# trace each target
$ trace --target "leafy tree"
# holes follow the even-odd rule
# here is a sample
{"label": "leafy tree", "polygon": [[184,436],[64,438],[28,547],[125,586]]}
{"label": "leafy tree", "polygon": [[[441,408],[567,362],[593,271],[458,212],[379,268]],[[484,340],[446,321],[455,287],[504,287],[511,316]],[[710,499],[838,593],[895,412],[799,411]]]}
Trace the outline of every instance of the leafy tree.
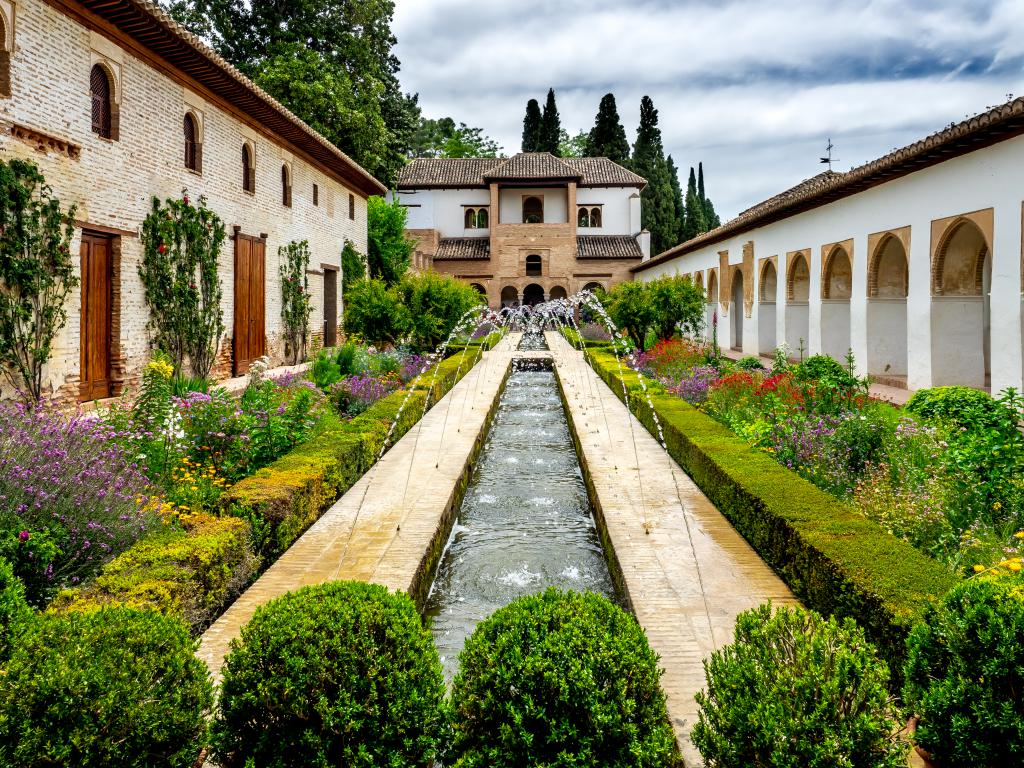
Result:
{"label": "leafy tree", "polygon": [[647,331],[655,320],[655,312],[651,300],[649,284],[641,281],[631,281],[618,284],[605,296],[606,308],[612,320],[620,330],[626,330],[632,342],[637,349],[643,349]]}
{"label": "leafy tree", "polygon": [[[391,29],[394,0],[256,0],[169,0],[170,14],[192,31],[210,42],[217,52],[324,135],[380,179],[390,184],[405,161],[419,118],[417,97],[403,93],[398,79],[399,62],[393,51],[396,41]],[[360,114],[336,123],[337,113],[356,112]],[[348,92],[344,91],[344,81],[351,83]],[[360,119],[367,128],[359,129]]]}
{"label": "leafy tree", "polygon": [[312,307],[308,283],[307,271],[310,260],[310,253],[308,241],[293,241],[277,249],[280,263],[279,272],[281,285],[282,301],[281,315],[283,324],[286,356],[290,356],[291,364],[296,365],[304,359],[309,335],[309,323]]}
{"label": "leafy tree", "polygon": [[704,210],[700,200],[693,168],[691,166],[685,201],[685,214],[682,227],[681,238],[683,242],[687,241],[708,230],[704,217]]}
{"label": "leafy tree", "polygon": [[522,144],[521,148],[523,152],[534,152],[541,151],[542,139],[542,116],[539,104],[536,99],[530,99],[527,104],[525,117],[523,123]]}
{"label": "leafy tree", "polygon": [[365,259],[358,251],[352,241],[346,239],[341,255],[342,273],[342,292],[344,296],[354,283],[366,277],[366,264]]}
{"label": "leafy tree", "polygon": [[681,330],[685,335],[697,336],[703,327],[705,307],[703,292],[693,284],[691,280],[678,276],[662,276],[648,284],[648,299],[652,309],[652,323],[659,339],[671,339],[677,330]]}
{"label": "leafy tree", "polygon": [[408,276],[397,285],[404,306],[408,311],[411,319],[410,340],[414,347],[423,350],[434,350],[445,340],[468,310],[484,301],[479,293],[461,280],[434,272],[428,272],[421,274]]}
{"label": "leafy tree", "polygon": [[630,148],[626,133],[619,116],[614,95],[610,93],[602,97],[595,120],[595,124],[587,138],[586,156],[593,157],[607,157],[618,164],[628,164],[630,159]]}
{"label": "leafy tree", "polygon": [[346,333],[358,336],[368,342],[380,345],[396,343],[407,335],[411,326],[410,313],[403,303],[401,293],[396,285],[389,285],[382,280],[373,278],[359,281],[352,286],[346,296],[344,311],[344,324]]}
{"label": "leafy tree", "polygon": [[560,133],[559,148],[558,156],[563,157],[570,157],[577,158],[590,156],[587,153],[588,136],[586,132],[580,131],[574,135],[570,136],[563,128]]}
{"label": "leafy tree", "polygon": [[155,347],[167,353],[173,361],[175,375],[180,375],[185,357],[189,359],[192,377],[207,379],[216,358],[221,336],[224,332],[221,283],[219,277],[219,255],[226,236],[223,222],[206,204],[202,196],[194,206],[185,192],[180,199],[167,199],[163,204],[154,196],[151,211],[143,223],[141,237],[143,257],[138,269],[150,315],[150,327]]}
{"label": "leafy tree", "polygon": [[685,203],[676,165],[671,155],[667,159],[668,170],[673,194],[673,202],[674,218],[678,234],[677,241],[680,242],[684,240],[682,234],[685,215]]}
{"label": "leafy tree", "polygon": [[54,338],[67,321],[66,300],[77,283],[70,252],[70,245],[73,234],[74,207],[65,212],[35,165],[20,159],[0,163],[0,365],[4,375],[23,396],[36,403],[42,397],[42,370],[50,357]]}
{"label": "leafy tree", "polygon": [[704,216],[706,231],[710,231],[722,225],[721,221],[715,210],[713,203],[705,194],[703,166],[701,161],[698,165],[698,171],[697,192],[701,205]]}
{"label": "leafy tree", "polygon": [[549,89],[543,110],[541,126],[541,139],[539,151],[546,151],[558,156],[560,149],[561,123],[553,89]]}
{"label": "leafy tree", "polygon": [[481,128],[470,127],[463,123],[456,124],[450,116],[438,119],[421,118],[419,127],[414,137],[410,153],[410,157],[438,157],[453,158],[476,157],[498,157],[501,149],[497,142],[484,135]]}
{"label": "leafy tree", "polygon": [[368,201],[368,270],[371,277],[382,279],[389,285],[398,282],[408,269],[415,246],[414,242],[406,237],[405,230],[407,211],[396,199],[389,203],[381,197],[371,196]]}
{"label": "leafy tree", "polygon": [[675,245],[677,241],[677,226],[675,218],[675,206],[669,170],[664,154],[661,132],[658,126],[658,113],[650,97],[644,96],[641,102],[640,121],[633,153],[632,170],[645,178],[648,183],[642,193],[642,224],[651,234],[652,249],[657,253]]}

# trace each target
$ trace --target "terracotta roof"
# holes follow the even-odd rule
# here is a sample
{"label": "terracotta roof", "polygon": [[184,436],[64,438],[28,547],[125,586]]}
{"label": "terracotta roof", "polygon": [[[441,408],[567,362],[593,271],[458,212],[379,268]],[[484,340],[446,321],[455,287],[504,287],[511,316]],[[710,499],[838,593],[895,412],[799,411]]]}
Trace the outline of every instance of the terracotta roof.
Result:
{"label": "terracotta roof", "polygon": [[628,235],[620,236],[599,236],[589,235],[577,237],[577,258],[582,259],[641,259],[643,255],[636,238]]}
{"label": "terracotta roof", "polygon": [[668,250],[630,270],[637,272],[676,257],[724,240],[754,228],[766,225],[830,203],[945,161],[1024,134],[1024,98],[1019,98],[981,114],[950,126],[919,141],[844,173],[822,173],[747,210],[718,228]]}
{"label": "terracotta roof", "polygon": [[385,186],[349,157],[265,92],[196,37],[179,25],[158,5],[148,0],[52,0],[56,4],[73,11],[86,10],[112,25],[166,62],[175,69],[187,75],[264,126],[271,132],[364,195],[382,195],[387,191]]}
{"label": "terracotta roof", "polygon": [[490,243],[488,237],[475,237],[471,238],[441,238],[438,249],[433,258],[435,261],[458,260],[486,260],[490,258]]}
{"label": "terracotta roof", "polygon": [[647,181],[607,158],[557,158],[549,153],[521,153],[510,158],[426,158],[414,159],[399,172],[397,187],[401,189],[455,188],[474,188],[487,186],[488,181],[531,180],[547,180],[576,181],[582,186],[629,186],[644,187]]}

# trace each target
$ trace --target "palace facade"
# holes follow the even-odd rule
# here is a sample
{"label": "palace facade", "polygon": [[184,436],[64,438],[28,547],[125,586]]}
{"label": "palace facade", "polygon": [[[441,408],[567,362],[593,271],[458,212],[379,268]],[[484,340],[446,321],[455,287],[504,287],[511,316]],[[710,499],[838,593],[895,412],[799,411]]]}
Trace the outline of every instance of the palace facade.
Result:
{"label": "palace facade", "polygon": [[584,288],[605,288],[631,279],[630,270],[649,254],[649,234],[641,227],[641,197],[646,180],[606,158],[558,158],[548,153],[522,153],[509,158],[415,159],[400,172],[396,195],[408,212],[407,232],[418,241],[412,268],[422,270],[431,268],[467,281],[485,296],[492,307],[535,304],[551,298],[567,297]]}
{"label": "palace facade", "polygon": [[224,222],[230,237],[220,261],[226,331],[215,376],[243,373],[253,359],[264,354],[282,360],[278,248],[294,240],[308,240],[312,255],[308,279],[314,304],[312,328],[333,343],[340,313],[340,254],[346,238],[366,252],[366,197],[386,192],[380,183],[147,0],[0,0],[0,159],[27,158],[38,165],[63,206],[77,206],[74,248],[80,253],[82,285],[69,306],[69,322],[56,342],[45,380],[58,399],[87,401],[119,395],[138,375],[149,354],[148,313],[137,268],[141,258],[140,228],[154,197],[203,196]]}
{"label": "palace facade", "polygon": [[791,355],[825,353],[842,360],[851,349],[859,371],[884,383],[913,389],[956,384],[999,391],[1024,384],[1022,273],[1022,215],[1024,211],[1024,99],[1017,99],[845,173],[824,173],[751,208],[720,227],[632,268],[637,279],[649,280],[666,273],[689,276],[706,290],[708,334],[715,319],[720,345],[748,354],[769,354],[785,342]]}

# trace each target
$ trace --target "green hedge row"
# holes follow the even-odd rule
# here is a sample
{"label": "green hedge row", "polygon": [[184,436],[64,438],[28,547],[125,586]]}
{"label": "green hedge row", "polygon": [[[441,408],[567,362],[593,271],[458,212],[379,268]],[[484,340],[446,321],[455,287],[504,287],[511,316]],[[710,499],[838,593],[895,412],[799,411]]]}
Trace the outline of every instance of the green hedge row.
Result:
{"label": "green hedge row", "polygon": [[598,340],[583,340],[579,332],[575,329],[563,326],[560,330],[563,337],[577,350],[588,349],[611,348],[612,341]]}
{"label": "green hedge row", "polygon": [[475,349],[486,351],[493,349],[502,339],[506,332],[504,329],[499,329],[481,338],[462,343],[454,343],[449,345],[447,349],[447,356],[451,357],[457,354],[461,354],[463,349],[467,349],[467,356]]}
{"label": "green hedge row", "polygon": [[[941,597],[960,580],[945,567],[884,530],[870,520],[750,446],[730,430],[676,396],[651,391],[651,401],[661,423],[670,454],[805,604],[827,615],[849,616],[858,621],[895,671],[902,669],[907,635],[926,603]],[[588,355],[593,368],[622,400],[624,384],[631,393],[628,406],[651,433],[656,434],[650,406],[640,391],[640,375],[626,368],[621,372],[610,351],[594,350]]]}

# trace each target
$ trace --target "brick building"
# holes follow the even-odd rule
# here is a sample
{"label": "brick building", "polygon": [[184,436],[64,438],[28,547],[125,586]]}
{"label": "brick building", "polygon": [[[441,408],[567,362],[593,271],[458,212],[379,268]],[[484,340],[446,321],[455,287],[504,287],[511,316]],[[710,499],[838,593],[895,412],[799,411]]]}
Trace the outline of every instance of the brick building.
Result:
{"label": "brick building", "polygon": [[[311,327],[331,338],[336,331],[340,305],[340,254],[346,238],[366,252],[366,197],[386,192],[384,186],[146,0],[0,0],[0,159],[25,158],[36,162],[64,206],[77,205],[74,248],[80,250],[85,280],[68,307],[69,322],[57,340],[45,378],[60,400],[92,400],[116,395],[137,376],[148,355],[147,312],[137,268],[141,255],[139,231],[154,196],[203,195],[225,223],[229,237],[220,261],[226,332],[215,374],[222,376],[245,371],[250,361],[264,352],[277,362],[282,358],[278,248],[293,240],[308,240],[312,255],[309,278],[314,305]],[[249,297],[245,306],[236,306],[235,295]],[[102,321],[85,323],[90,314]]]}
{"label": "brick building", "polygon": [[538,303],[544,299],[568,296],[586,287],[609,287],[632,278],[630,270],[649,254],[649,232],[642,231],[640,194],[647,181],[606,158],[558,158],[548,153],[521,153],[510,158],[422,159],[414,160],[400,172],[396,195],[408,211],[407,230],[418,242],[412,268],[432,269],[464,279],[486,296],[491,307]]}

